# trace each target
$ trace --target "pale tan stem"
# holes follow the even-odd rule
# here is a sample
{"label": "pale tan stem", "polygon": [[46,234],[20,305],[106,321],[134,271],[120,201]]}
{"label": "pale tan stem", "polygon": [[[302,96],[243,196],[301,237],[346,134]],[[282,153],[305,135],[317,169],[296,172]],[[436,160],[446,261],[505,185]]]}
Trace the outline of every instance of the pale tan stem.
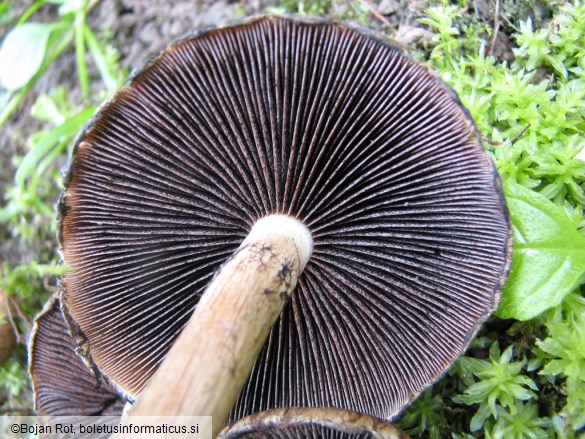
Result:
{"label": "pale tan stem", "polygon": [[188,324],[180,335],[161,366],[138,400],[130,415],[164,416],[169,415],[195,416],[212,415],[214,438],[224,426],[228,416],[273,325],[280,314],[310,256],[312,249],[312,241],[309,231],[298,220],[282,215],[272,215],[258,221],[235,255],[225,264],[205,292]]}

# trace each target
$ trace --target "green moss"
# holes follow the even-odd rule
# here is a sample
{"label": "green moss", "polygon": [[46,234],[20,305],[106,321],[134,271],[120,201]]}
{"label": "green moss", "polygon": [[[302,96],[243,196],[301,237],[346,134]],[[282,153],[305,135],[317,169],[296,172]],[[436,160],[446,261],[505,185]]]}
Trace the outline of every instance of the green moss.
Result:
{"label": "green moss", "polygon": [[[463,103],[470,111],[485,140],[484,145],[493,159],[504,181],[513,181],[539,193],[553,202],[567,215],[576,229],[583,233],[585,198],[585,165],[583,153],[585,142],[585,6],[580,2],[557,7],[535,2],[525,6],[541,11],[535,20],[517,21],[514,34],[513,61],[507,62],[488,55],[489,31],[478,21],[462,21],[460,8],[444,2],[428,9],[421,21],[435,33],[434,45],[426,54],[425,60],[457,91]],[[493,317],[487,324],[481,341],[492,345],[486,360],[465,356],[458,361],[446,379],[450,384],[435,387],[403,414],[399,424],[426,437],[456,437],[517,438],[576,437],[585,424],[585,363],[583,359],[585,332],[585,300],[578,290],[566,297],[559,306],[530,321],[513,324],[506,333],[502,329],[507,323]],[[426,410],[439,405],[441,400],[448,427],[443,429],[444,419],[436,419],[430,426]],[[504,1],[501,7],[509,13],[520,7]],[[463,424],[457,406],[468,407]],[[475,345],[468,355],[485,353]],[[518,12],[510,17],[526,16]]]}

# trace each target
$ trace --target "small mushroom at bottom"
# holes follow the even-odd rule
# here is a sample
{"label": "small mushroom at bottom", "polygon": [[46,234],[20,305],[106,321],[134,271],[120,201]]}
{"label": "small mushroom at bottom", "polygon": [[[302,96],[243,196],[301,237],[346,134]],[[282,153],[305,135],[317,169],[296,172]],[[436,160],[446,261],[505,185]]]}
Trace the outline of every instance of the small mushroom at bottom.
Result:
{"label": "small mushroom at bottom", "polygon": [[332,408],[302,408],[274,409],[245,417],[225,428],[220,434],[218,439],[236,439],[240,438],[255,439],[283,439],[295,437],[329,439],[364,439],[368,438],[377,439],[409,439],[408,435],[390,423],[367,415],[347,410]]}
{"label": "small mushroom at bottom", "polygon": [[107,385],[100,383],[75,352],[76,342],[70,335],[61,311],[59,296],[55,294],[49,300],[36,318],[29,346],[29,371],[33,388],[35,409],[38,415],[61,416],[121,416],[125,405],[126,401]]}
{"label": "small mushroom at bottom", "polygon": [[9,318],[8,299],[4,292],[0,289],[0,364],[2,364],[10,355],[16,343],[15,333]]}

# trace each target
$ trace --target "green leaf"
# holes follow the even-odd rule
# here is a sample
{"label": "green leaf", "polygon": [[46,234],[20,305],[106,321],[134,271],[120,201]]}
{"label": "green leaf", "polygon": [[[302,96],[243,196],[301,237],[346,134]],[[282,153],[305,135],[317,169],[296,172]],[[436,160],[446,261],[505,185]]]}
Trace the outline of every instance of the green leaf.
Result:
{"label": "green leaf", "polygon": [[11,97],[11,93],[7,92],[0,92],[0,111],[4,109],[7,105]]}
{"label": "green leaf", "polygon": [[67,141],[72,137],[94,112],[94,108],[90,107],[81,111],[63,122],[63,123],[47,133],[35,146],[32,150],[27,153],[16,171],[14,180],[17,187],[23,189],[26,184],[26,178],[33,174],[38,163],[60,142]]}
{"label": "green leaf", "polygon": [[510,181],[503,186],[514,229],[514,243],[511,270],[502,295],[501,303],[496,315],[501,318],[514,318],[520,320],[528,320],[538,315],[547,309],[558,305],[566,294],[570,293],[579,283],[585,271],[585,238],[576,231],[571,222],[561,209],[538,193]]}
{"label": "green leaf", "polygon": [[65,121],[66,117],[59,109],[54,99],[46,94],[43,94],[37,98],[31,109],[31,116],[36,119],[49,122],[58,125],[62,124]]}
{"label": "green leaf", "polygon": [[6,36],[0,48],[0,83],[6,90],[13,91],[18,90],[27,84],[39,70],[43,62],[46,52],[48,39],[54,27],[50,24],[40,23],[25,23],[12,29]]}
{"label": "green leaf", "polygon": [[483,426],[485,422],[491,415],[488,404],[482,404],[476,413],[473,417],[470,422],[470,429],[472,432],[480,430]]}
{"label": "green leaf", "polygon": [[119,85],[114,74],[114,66],[110,65],[105,55],[105,52],[99,42],[95,35],[88,26],[84,24],[83,29],[86,44],[90,51],[100,75],[108,90],[113,90]]}

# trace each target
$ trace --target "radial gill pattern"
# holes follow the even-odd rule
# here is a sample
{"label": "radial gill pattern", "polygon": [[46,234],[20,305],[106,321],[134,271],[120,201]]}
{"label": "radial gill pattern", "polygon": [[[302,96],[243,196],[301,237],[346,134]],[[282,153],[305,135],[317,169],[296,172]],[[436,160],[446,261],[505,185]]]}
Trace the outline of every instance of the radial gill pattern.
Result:
{"label": "radial gill pattern", "polygon": [[98,381],[95,376],[75,353],[76,342],[70,335],[61,311],[59,299],[54,295],[36,319],[34,329],[29,348],[29,365],[34,394],[35,410],[39,416],[95,416],[100,415],[121,416],[126,401],[106,385],[98,385]]}
{"label": "radial gill pattern", "polygon": [[133,76],[124,88],[102,108],[77,142],[61,203],[60,236],[64,261],[71,269],[64,278],[64,298],[75,331],[100,370],[125,391],[136,396],[161,362],[218,267],[236,250],[256,220],[271,213],[286,213],[301,219],[313,233],[314,253],[252,372],[233,414],[235,418],[276,406],[329,406],[346,408],[385,418],[394,414],[445,370],[466,346],[480,324],[496,306],[507,263],[510,235],[505,207],[494,167],[482,150],[475,128],[454,94],[429,71],[388,42],[369,33],[338,24],[272,17],[252,20],[235,26],[204,31],[175,43]]}

